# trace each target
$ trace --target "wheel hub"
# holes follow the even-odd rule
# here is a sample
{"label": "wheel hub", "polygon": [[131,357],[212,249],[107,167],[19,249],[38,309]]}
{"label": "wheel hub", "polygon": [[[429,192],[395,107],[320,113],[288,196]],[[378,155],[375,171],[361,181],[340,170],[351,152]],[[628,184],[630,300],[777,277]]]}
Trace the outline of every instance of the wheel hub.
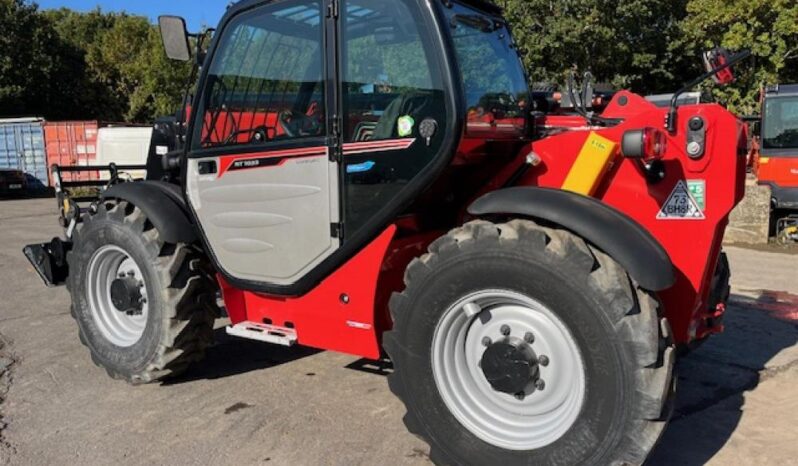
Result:
{"label": "wheel hub", "polygon": [[143,307],[143,297],[141,293],[141,286],[139,281],[133,276],[128,275],[123,278],[117,278],[111,283],[110,290],[110,295],[112,303],[118,311],[131,315],[137,315],[141,314]]}
{"label": "wheel hub", "polygon": [[500,342],[490,344],[484,353],[480,361],[480,365],[484,375],[493,389],[507,394],[520,395],[530,389],[540,378],[539,362],[531,346],[522,340],[512,338],[508,338]]}
{"label": "wheel hub", "polygon": [[109,342],[119,347],[131,347],[141,339],[147,326],[149,311],[147,284],[141,269],[131,255],[119,246],[108,244],[97,249],[92,256],[87,267],[86,284],[86,295],[93,320],[102,336]]}
{"label": "wheel hub", "polygon": [[585,373],[579,349],[568,328],[550,308],[529,297],[510,290],[483,290],[466,296],[451,305],[443,314],[436,328],[432,344],[432,367],[436,385],[445,404],[459,422],[477,437],[494,446],[519,451],[541,448],[554,442],[568,431],[579,416],[586,392]]}

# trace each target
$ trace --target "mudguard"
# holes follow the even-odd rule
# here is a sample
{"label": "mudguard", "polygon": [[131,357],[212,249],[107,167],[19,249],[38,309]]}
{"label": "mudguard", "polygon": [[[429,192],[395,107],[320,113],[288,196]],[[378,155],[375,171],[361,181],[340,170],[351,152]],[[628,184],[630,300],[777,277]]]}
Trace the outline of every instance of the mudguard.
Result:
{"label": "mudguard", "polygon": [[171,243],[193,243],[199,239],[195,227],[190,219],[190,215],[179,187],[175,185],[159,181],[142,181],[114,185],[100,195],[102,199],[119,199],[127,201],[140,208],[158,231],[165,241]]}
{"label": "mudguard", "polygon": [[512,214],[541,219],[561,226],[577,234],[609,255],[626,269],[629,274],[642,288],[652,291],[660,291],[670,288],[675,282],[674,267],[666,251],[652,235],[639,224],[623,213],[596,199],[562,190],[532,187],[515,187],[495,191],[481,197],[467,209],[470,214],[478,217],[487,215]]}

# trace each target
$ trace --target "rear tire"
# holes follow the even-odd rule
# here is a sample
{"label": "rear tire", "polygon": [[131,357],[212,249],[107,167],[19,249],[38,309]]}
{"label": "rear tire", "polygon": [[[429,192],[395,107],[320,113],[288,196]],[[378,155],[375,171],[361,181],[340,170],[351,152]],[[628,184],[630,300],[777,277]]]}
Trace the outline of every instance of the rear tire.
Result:
{"label": "rear tire", "polygon": [[[405,277],[406,290],[390,300],[395,329],[384,335],[384,347],[393,360],[395,371],[389,378],[390,389],[402,400],[408,410],[404,420],[408,429],[431,445],[430,457],[437,464],[499,464],[504,465],[525,464],[641,464],[656,444],[670,416],[674,387],[673,366],[675,354],[667,321],[659,315],[659,302],[649,293],[636,286],[622,267],[608,256],[567,231],[543,227],[525,219],[502,224],[474,221],[433,242],[427,254],[409,264]],[[581,355],[582,378],[553,377],[539,394],[533,392],[525,398],[483,389],[496,387],[483,383],[481,393],[462,394],[463,404],[452,400],[451,392],[464,391],[463,386],[479,387],[479,370],[448,371],[448,379],[440,376],[440,356],[435,354],[443,333],[453,331],[451,312],[467,312],[454,318],[470,322],[470,333],[482,328],[495,319],[497,326],[506,315],[509,327],[524,326],[522,314],[505,314],[501,307],[476,307],[481,310],[471,316],[463,302],[488,291],[513,297],[512,307],[528,301],[527,312],[537,319],[546,312],[554,315],[548,321],[561,322]],[[556,421],[529,410],[536,395],[573,392],[571,384],[584,383],[577,415],[564,410],[562,418],[570,416],[569,426],[555,426]],[[560,337],[541,327],[529,348],[553,348],[549,340]],[[550,363],[539,367],[539,378],[552,377],[565,355],[549,354]],[[462,360],[468,361],[470,352],[487,350],[467,346],[471,339],[466,336],[454,341],[453,349],[462,348]],[[545,429],[551,423],[553,435],[512,443],[532,429]],[[492,419],[509,420],[492,431],[485,427]],[[484,408],[486,423],[466,413]],[[525,426],[516,432],[509,428],[513,423]]]}
{"label": "rear tire", "polygon": [[[108,201],[99,204],[96,213],[86,215],[73,237],[74,247],[67,257],[70,269],[67,285],[72,298],[72,314],[78,324],[80,340],[90,351],[93,362],[106,370],[109,376],[136,384],[155,382],[182,372],[193,362],[200,360],[213,340],[213,325],[216,314],[215,297],[216,287],[210,276],[202,270],[201,256],[190,245],[166,243],[140,209],[125,201]],[[138,298],[135,310],[120,311],[118,301],[113,302],[109,284],[117,273],[126,280],[132,281],[133,295]]]}

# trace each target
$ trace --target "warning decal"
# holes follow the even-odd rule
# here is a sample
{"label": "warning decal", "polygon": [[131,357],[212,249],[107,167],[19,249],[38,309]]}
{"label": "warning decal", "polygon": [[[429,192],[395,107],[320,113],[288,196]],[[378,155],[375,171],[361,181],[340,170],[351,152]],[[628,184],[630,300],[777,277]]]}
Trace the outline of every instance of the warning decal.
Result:
{"label": "warning decal", "polygon": [[[668,220],[700,220],[705,219],[703,208],[691,193],[691,191],[683,180],[680,180],[658,213],[657,219]],[[703,189],[702,191],[702,202],[703,200]]]}

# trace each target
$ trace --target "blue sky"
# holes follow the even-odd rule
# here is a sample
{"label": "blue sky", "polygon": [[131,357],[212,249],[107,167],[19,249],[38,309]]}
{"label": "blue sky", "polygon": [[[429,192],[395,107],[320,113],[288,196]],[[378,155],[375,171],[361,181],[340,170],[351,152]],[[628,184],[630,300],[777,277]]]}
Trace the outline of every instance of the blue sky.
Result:
{"label": "blue sky", "polygon": [[229,4],[229,0],[172,0],[168,1],[144,0],[35,0],[39,5],[41,9],[49,9],[65,7],[79,11],[88,11],[100,6],[105,11],[126,12],[150,17],[154,23],[160,14],[171,14],[186,17],[190,31],[196,31],[204,24],[214,28]]}

